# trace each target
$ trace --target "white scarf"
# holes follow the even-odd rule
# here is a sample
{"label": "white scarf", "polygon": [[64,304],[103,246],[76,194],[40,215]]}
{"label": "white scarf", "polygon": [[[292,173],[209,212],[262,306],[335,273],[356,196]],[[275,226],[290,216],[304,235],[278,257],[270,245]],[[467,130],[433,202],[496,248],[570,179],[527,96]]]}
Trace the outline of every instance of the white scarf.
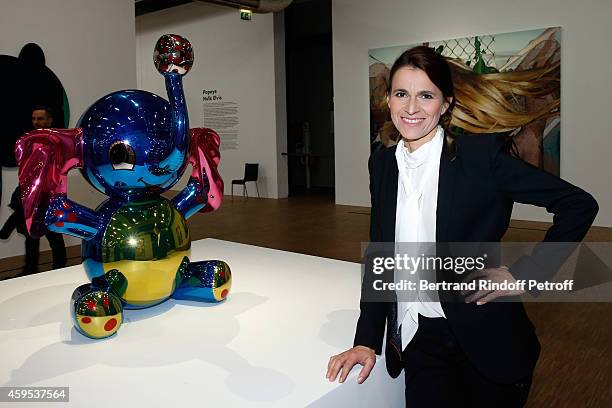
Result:
{"label": "white scarf", "polygon": [[[436,241],[436,215],[440,157],[442,150],[444,138],[444,129],[438,125],[435,136],[413,152],[409,152],[403,140],[399,142],[396,151],[396,159],[398,167],[398,190],[396,220],[396,243],[432,243]],[[418,329],[418,313],[430,317],[445,317],[440,304],[436,299],[427,298],[425,292],[413,291],[403,292],[401,298],[405,301],[398,301],[398,324],[402,329],[402,347],[406,346]],[[422,252],[429,255],[434,255],[431,248],[423,248],[416,253],[416,245],[411,248],[411,254],[416,255]],[[422,274],[421,278],[431,281],[432,276],[430,270],[427,276]],[[418,285],[419,276],[417,272],[415,281]],[[400,272],[399,276],[407,276]]]}

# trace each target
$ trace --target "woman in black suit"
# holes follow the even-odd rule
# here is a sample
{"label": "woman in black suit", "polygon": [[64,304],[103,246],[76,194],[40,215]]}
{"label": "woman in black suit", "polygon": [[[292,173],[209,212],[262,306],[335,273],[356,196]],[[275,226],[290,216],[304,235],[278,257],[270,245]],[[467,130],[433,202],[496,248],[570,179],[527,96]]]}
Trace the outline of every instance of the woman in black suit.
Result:
{"label": "woman in black suit", "polygon": [[[445,58],[426,47],[415,47],[401,55],[391,69],[387,97],[392,119],[402,138],[397,146],[377,151],[370,159],[370,189],[372,202],[370,240],[376,242],[499,242],[508,228],[514,202],[537,205],[554,214],[553,224],[546,233],[544,242],[576,242],[583,239],[598,211],[597,203],[591,195],[563,180],[509,155],[502,139],[492,135],[453,137],[449,127],[455,100],[451,72]],[[375,354],[381,354],[386,324],[387,329],[386,362],[389,373],[396,378],[404,368],[406,385],[406,405],[412,407],[448,407],[452,406],[489,407],[521,407],[526,402],[540,348],[534,329],[520,302],[492,302],[495,298],[520,295],[524,290],[479,292],[466,294],[439,292],[440,301],[404,303],[365,300],[363,291],[353,348],[330,358],[327,374],[328,380],[343,382],[354,365],[363,365],[358,377],[359,384],[366,380],[376,361]],[[520,258],[513,266],[490,265],[472,275],[473,279],[513,283],[520,279],[544,279],[552,277],[546,250]],[[363,286],[371,284],[366,270]]]}

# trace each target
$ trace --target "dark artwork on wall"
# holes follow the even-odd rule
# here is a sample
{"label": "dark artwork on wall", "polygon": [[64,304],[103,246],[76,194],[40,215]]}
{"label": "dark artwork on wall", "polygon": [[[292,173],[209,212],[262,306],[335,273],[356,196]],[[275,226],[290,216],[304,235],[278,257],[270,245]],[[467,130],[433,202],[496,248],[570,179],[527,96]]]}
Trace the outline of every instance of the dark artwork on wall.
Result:
{"label": "dark artwork on wall", "polygon": [[32,129],[31,110],[37,106],[45,106],[53,110],[54,118],[52,128],[65,128],[69,120],[69,110],[68,103],[64,89],[59,79],[45,64],[45,56],[41,47],[33,43],[28,43],[21,50],[18,57],[0,54],[0,165],[7,167],[15,167],[14,147],[17,139]]}

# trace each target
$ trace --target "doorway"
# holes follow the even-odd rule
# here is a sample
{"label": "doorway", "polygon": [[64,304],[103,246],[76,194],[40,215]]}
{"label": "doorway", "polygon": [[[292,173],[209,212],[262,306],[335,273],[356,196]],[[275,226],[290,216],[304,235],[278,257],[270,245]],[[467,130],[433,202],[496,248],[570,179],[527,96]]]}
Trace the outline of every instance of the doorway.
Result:
{"label": "doorway", "polygon": [[335,185],[334,168],[333,86],[332,33],[332,8],[331,0],[296,0],[284,10],[285,27],[286,84],[287,94],[287,148],[289,197],[304,196],[316,196],[329,197],[333,202]]}

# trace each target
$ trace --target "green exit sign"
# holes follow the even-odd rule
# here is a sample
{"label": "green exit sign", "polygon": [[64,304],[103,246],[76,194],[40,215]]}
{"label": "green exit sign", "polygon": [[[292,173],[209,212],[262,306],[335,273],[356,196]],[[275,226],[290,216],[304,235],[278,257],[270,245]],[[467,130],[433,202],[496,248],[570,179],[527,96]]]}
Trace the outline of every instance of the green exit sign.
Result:
{"label": "green exit sign", "polygon": [[252,17],[252,10],[242,9],[240,11],[240,16],[241,20],[250,21],[251,21]]}

